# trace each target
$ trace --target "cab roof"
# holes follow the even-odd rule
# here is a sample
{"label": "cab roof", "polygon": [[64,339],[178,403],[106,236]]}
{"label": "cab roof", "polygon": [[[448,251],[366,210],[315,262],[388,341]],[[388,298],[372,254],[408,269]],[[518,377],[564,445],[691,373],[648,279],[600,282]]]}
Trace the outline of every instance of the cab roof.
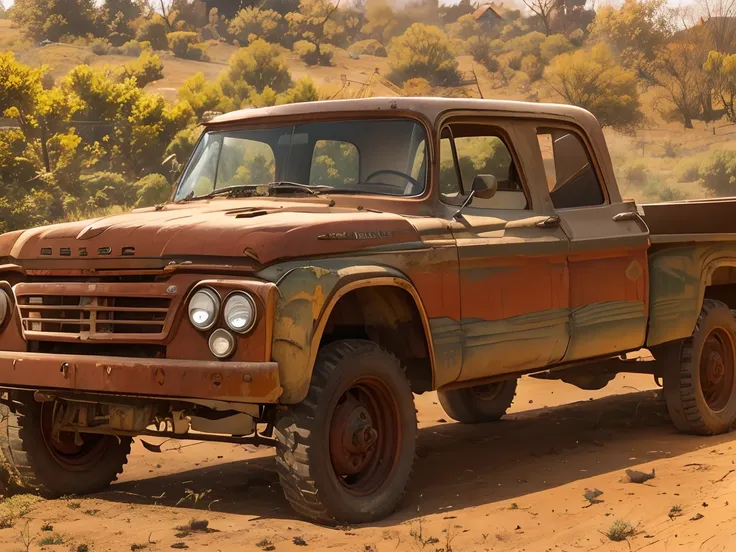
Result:
{"label": "cab roof", "polygon": [[385,112],[397,112],[419,115],[434,123],[439,116],[448,111],[475,111],[505,115],[533,115],[560,118],[576,122],[586,128],[599,125],[594,117],[587,111],[581,108],[563,104],[524,102],[519,101],[429,97],[373,97],[374,98],[338,100],[296,103],[260,108],[246,108],[217,116],[206,123],[207,126],[234,125],[240,122],[247,123],[270,118],[309,118],[319,114],[330,114],[351,113],[359,116],[360,112],[370,113]]}

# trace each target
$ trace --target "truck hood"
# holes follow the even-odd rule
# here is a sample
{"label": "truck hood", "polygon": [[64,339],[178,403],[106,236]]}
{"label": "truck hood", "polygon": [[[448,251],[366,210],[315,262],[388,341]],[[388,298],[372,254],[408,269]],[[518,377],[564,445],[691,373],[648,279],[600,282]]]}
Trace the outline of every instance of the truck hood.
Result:
{"label": "truck hood", "polygon": [[341,253],[394,244],[415,243],[420,239],[416,229],[404,216],[354,208],[334,208],[322,203],[259,199],[252,198],[243,200],[224,199],[168,205],[161,209],[143,209],[124,214],[84,221],[59,224],[18,232],[13,232],[0,236],[0,257],[23,264],[24,260],[119,259],[148,258],[174,259],[181,262],[195,258],[216,257],[249,258],[261,265],[287,258]]}

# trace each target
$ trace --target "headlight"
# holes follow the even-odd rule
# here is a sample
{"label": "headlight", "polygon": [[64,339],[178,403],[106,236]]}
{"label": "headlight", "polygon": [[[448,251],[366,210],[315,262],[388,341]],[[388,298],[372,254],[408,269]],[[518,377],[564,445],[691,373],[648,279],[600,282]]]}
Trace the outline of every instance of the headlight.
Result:
{"label": "headlight", "polygon": [[6,318],[9,308],[10,300],[7,294],[2,290],[0,290],[0,325],[2,325]]}
{"label": "headlight", "polygon": [[216,292],[209,288],[203,288],[195,293],[190,301],[188,310],[191,323],[199,330],[206,330],[210,328],[215,324],[219,310],[220,304],[220,299]]}
{"label": "headlight", "polygon": [[246,333],[253,327],[256,317],[256,309],[255,304],[251,296],[246,293],[240,292],[235,292],[228,297],[225,303],[224,310],[224,318],[227,325],[232,331],[240,333]]}
{"label": "headlight", "polygon": [[225,358],[231,355],[235,348],[235,340],[232,334],[231,334],[226,330],[219,328],[212,333],[209,339],[209,346],[212,354],[219,358]]}

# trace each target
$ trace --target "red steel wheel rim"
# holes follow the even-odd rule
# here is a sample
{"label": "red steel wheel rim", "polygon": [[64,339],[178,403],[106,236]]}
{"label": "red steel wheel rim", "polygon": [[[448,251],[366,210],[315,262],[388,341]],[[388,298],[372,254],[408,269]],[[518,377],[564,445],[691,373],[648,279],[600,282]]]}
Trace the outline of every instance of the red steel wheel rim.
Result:
{"label": "red steel wheel rim", "polygon": [[41,410],[41,425],[42,435],[47,448],[57,463],[67,469],[74,471],[85,471],[91,466],[97,463],[104,452],[106,435],[88,434],[82,435],[83,442],[81,446],[74,443],[74,434],[70,432],[60,432],[58,441],[52,435],[54,408],[54,403],[42,403]]}
{"label": "red steel wheel rim", "polygon": [[398,404],[389,387],[379,378],[365,377],[354,381],[338,400],[332,414],[329,433],[329,449],[333,470],[341,486],[352,495],[365,496],[376,492],[389,478],[396,466],[400,455],[401,424]]}
{"label": "red steel wheel rim", "polygon": [[708,406],[713,412],[719,412],[727,406],[732,395],[734,383],[734,346],[733,341],[728,331],[721,328],[712,330],[705,340],[699,366],[701,387],[703,395]]}

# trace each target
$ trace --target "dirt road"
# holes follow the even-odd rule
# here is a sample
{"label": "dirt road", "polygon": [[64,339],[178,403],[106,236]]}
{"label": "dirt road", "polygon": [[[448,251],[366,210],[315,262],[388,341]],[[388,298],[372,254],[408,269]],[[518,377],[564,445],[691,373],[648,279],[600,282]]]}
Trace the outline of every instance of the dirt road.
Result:
{"label": "dirt road", "polygon": [[[124,474],[109,492],[91,497],[39,502],[10,528],[0,530],[0,550],[26,550],[20,533],[26,528],[31,550],[40,550],[42,542],[60,542],[43,549],[92,551],[169,550],[173,545],[195,551],[303,550],[305,542],[309,549],[387,552],[396,550],[451,551],[517,550],[532,551],[582,550],[715,551],[736,549],[736,458],[733,447],[736,434],[710,438],[680,436],[670,426],[664,405],[650,376],[620,376],[603,391],[583,391],[562,383],[523,379],[511,414],[502,422],[471,427],[449,422],[433,393],[418,397],[420,429],[416,470],[402,509],[384,522],[370,526],[326,528],[300,520],[292,513],[280,490],[270,451],[206,443],[166,442],[162,454],[149,453],[137,443]],[[617,519],[630,523],[634,534],[627,541],[613,542],[605,535]],[[624,470],[655,471],[656,477],[642,485],[629,482]],[[181,529],[192,520],[208,520],[208,532]],[[603,491],[591,504],[584,496],[586,488]]]}

